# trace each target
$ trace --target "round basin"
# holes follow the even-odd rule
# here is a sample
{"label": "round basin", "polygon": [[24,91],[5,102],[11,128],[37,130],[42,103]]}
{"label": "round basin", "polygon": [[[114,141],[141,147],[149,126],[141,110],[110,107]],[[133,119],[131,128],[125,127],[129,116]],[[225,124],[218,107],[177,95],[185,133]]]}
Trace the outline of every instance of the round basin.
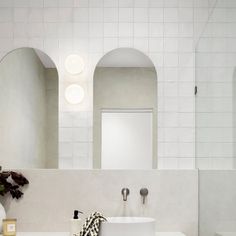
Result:
{"label": "round basin", "polygon": [[151,218],[141,217],[108,217],[106,222],[102,222],[100,230],[100,236],[155,236],[155,219]]}

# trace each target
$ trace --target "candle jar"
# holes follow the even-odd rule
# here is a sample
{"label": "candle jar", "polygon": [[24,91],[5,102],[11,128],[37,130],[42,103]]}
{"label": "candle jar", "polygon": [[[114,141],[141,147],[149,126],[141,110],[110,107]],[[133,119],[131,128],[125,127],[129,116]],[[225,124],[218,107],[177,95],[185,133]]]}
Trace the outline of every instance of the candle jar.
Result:
{"label": "candle jar", "polygon": [[16,221],[18,220],[14,219],[3,219],[3,236],[16,236]]}

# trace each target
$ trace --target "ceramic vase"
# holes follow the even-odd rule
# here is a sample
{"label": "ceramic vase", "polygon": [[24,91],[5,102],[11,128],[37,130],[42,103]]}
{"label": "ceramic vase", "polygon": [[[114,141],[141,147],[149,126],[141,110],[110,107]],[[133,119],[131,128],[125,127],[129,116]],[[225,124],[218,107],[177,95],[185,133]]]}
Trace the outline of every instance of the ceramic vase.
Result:
{"label": "ceramic vase", "polygon": [[6,218],[6,213],[4,208],[2,204],[0,202],[0,234],[2,231],[2,220]]}

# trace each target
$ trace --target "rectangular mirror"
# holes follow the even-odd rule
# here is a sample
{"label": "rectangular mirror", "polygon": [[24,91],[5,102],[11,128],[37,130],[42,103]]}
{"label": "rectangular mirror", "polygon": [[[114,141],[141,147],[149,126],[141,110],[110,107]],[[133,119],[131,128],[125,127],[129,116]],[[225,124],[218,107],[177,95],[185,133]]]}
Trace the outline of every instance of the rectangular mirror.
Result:
{"label": "rectangular mirror", "polygon": [[102,132],[101,165],[101,169],[152,169],[152,141],[153,137],[152,130],[153,114],[151,110],[130,110],[102,110]]}

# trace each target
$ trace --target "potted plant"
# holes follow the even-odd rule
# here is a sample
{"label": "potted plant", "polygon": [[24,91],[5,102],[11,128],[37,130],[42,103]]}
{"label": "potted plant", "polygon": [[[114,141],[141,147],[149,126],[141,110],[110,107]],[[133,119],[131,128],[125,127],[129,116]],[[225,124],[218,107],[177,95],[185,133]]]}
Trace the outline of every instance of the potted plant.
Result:
{"label": "potted plant", "polygon": [[[14,171],[2,171],[0,165],[0,195],[3,196],[10,194],[10,196],[14,199],[19,199],[23,196],[22,187],[29,184],[29,181],[20,173],[18,173]],[[2,230],[2,219],[6,218],[6,215],[5,210],[1,203],[0,204],[0,233]]]}

